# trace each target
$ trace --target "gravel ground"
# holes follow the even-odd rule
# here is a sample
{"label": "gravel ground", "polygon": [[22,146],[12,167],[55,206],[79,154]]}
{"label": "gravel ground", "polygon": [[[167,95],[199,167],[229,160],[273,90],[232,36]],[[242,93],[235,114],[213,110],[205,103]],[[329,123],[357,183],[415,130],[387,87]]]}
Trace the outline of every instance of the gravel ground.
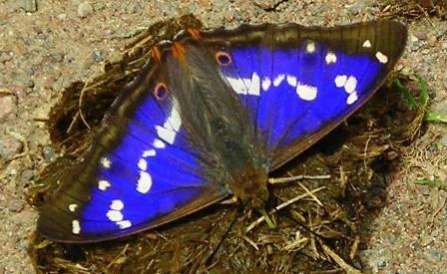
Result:
{"label": "gravel ground", "polygon": [[[131,5],[123,1],[32,1],[0,0],[0,141],[0,220],[0,273],[34,273],[32,266],[26,252],[29,233],[34,230],[37,213],[26,202],[24,195],[31,178],[39,173],[55,156],[48,139],[48,133],[42,121],[48,119],[49,110],[60,96],[61,90],[74,80],[87,80],[100,73],[105,61],[116,57],[121,49],[137,34],[154,22],[188,13],[192,13],[210,28],[222,26],[233,27],[245,22],[251,23],[268,22],[296,22],[306,25],[319,25],[324,26],[347,23],[380,17],[384,13],[375,1],[338,0],[334,1],[313,0],[293,1],[259,1],[224,0],[220,1],[190,0],[175,4],[171,1],[132,1]],[[446,181],[447,138],[445,125],[428,124],[416,142],[404,152],[403,161],[389,188],[389,204],[374,222],[368,250],[361,251],[363,259],[377,273],[447,273],[447,232],[446,191],[439,188],[418,185],[414,182],[419,178],[435,178]],[[431,109],[443,114],[447,114],[447,75],[444,67],[447,63],[447,22],[434,18],[422,17],[410,23],[409,45],[401,63],[406,74],[418,74],[429,83],[431,98]]]}

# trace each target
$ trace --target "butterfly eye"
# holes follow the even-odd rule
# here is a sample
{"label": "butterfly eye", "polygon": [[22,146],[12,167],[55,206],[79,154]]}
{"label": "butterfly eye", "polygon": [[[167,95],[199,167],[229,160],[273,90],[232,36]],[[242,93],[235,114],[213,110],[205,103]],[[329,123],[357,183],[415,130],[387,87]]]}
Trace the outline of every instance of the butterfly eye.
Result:
{"label": "butterfly eye", "polygon": [[166,98],[167,94],[168,94],[168,90],[165,84],[163,83],[158,83],[155,88],[154,91],[154,95],[156,99],[160,101]]}
{"label": "butterfly eye", "polygon": [[232,59],[230,55],[227,53],[223,51],[219,51],[215,53],[215,58],[218,64],[222,66],[227,66],[231,64],[232,63]]}

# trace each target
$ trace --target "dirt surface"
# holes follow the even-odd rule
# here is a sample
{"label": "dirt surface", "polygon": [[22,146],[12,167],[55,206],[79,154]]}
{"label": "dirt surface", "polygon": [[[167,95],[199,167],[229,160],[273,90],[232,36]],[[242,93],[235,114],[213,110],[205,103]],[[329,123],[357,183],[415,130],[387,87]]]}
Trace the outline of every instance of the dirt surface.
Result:
{"label": "dirt surface", "polygon": [[[0,219],[0,272],[5,273],[34,273],[32,266],[26,252],[28,242],[27,237],[35,228],[36,210],[27,205],[24,194],[29,187],[31,179],[56,157],[50,143],[44,121],[48,119],[49,110],[60,97],[62,89],[75,80],[87,80],[100,73],[106,60],[117,58],[121,49],[133,40],[134,36],[155,22],[192,12],[207,28],[236,26],[242,23],[279,22],[296,22],[301,24],[325,26],[350,23],[383,16],[386,12],[374,1],[352,1],[347,0],[327,1],[183,1],[175,5],[170,1],[134,1],[130,4],[123,1],[24,1],[0,1],[0,119]],[[438,273],[447,272],[445,265],[447,258],[447,213],[445,207],[447,192],[441,188],[417,185],[416,180],[421,178],[447,180],[447,148],[446,127],[441,124],[427,124],[417,141],[403,152],[403,159],[389,187],[389,204],[369,228],[372,233],[368,248],[362,251],[362,261],[377,273]],[[431,109],[443,114],[447,113],[446,97],[447,79],[445,68],[447,61],[447,23],[436,17],[422,17],[409,23],[410,31],[408,48],[401,62],[401,66],[407,75],[417,74],[428,82],[431,99]],[[36,10],[33,9],[32,2],[37,2]]]}

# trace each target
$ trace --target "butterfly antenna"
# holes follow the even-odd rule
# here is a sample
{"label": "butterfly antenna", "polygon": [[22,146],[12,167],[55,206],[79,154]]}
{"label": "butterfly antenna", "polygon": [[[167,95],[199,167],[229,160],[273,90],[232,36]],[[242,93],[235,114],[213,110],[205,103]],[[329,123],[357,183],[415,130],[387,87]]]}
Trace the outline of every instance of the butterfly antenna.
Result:
{"label": "butterfly antenna", "polygon": [[205,260],[205,266],[208,267],[212,266],[212,263],[215,256],[219,250],[222,245],[222,244],[227,237],[229,233],[233,227],[239,217],[243,211],[238,209],[234,215],[234,217],[230,224],[225,231],[220,239],[220,240],[216,246],[208,256]]}

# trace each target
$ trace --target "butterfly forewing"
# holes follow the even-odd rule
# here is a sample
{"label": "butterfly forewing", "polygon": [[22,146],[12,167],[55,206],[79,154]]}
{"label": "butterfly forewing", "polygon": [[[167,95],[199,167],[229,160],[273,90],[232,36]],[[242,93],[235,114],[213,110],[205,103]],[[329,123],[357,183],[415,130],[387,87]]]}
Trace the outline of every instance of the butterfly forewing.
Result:
{"label": "butterfly forewing", "polygon": [[[237,29],[233,31],[217,31],[203,34],[204,40],[215,52],[223,52],[231,57],[231,61],[221,65],[221,73],[239,96],[251,114],[254,125],[265,139],[269,152],[269,156],[272,162],[271,169],[275,169],[307,148],[321,138],[346,118],[369,98],[384,81],[403,51],[407,35],[406,27],[398,22],[390,21],[375,21],[327,29],[303,27],[295,24],[275,25],[243,26],[244,32]],[[225,43],[218,41],[218,36],[225,36]]]}
{"label": "butterfly forewing", "polygon": [[406,28],[399,23],[388,21],[375,21],[328,29],[303,27],[295,24],[275,25],[242,26],[234,30],[218,30],[209,32],[185,31],[176,36],[173,42],[165,42],[153,49],[151,58],[134,83],[127,88],[114,104],[87,156],[76,168],[72,177],[62,178],[62,187],[58,194],[41,209],[38,228],[41,233],[49,238],[64,242],[87,242],[111,239],[161,225],[184,216],[225,198],[229,194],[236,195],[246,206],[262,207],[267,198],[267,173],[294,157],[320,139],[365,102],[381,85],[403,51],[407,35]]}
{"label": "butterfly forewing", "polygon": [[172,97],[166,83],[154,70],[159,67],[149,64],[144,73],[126,92],[130,92],[116,102],[110,113],[104,122],[103,127],[92,147],[92,151],[78,169],[72,178],[62,178],[63,187],[56,197],[42,208],[38,224],[39,231],[49,238],[64,242],[90,242],[116,238],[122,235],[127,235],[177,219],[224,198],[228,193],[219,185],[209,184],[199,163],[199,153],[191,147],[180,116],[178,101]]}

